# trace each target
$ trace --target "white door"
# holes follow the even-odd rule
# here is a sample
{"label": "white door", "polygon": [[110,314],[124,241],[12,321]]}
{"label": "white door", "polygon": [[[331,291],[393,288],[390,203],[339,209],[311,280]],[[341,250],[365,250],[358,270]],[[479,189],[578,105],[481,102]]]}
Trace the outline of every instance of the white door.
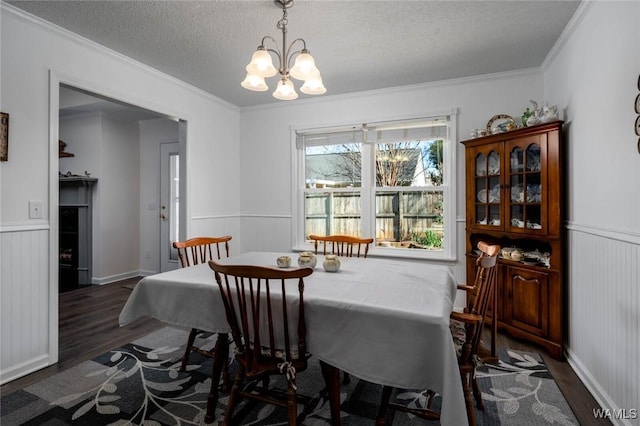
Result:
{"label": "white door", "polygon": [[176,250],[172,246],[172,242],[178,240],[180,219],[179,215],[180,209],[180,189],[179,169],[180,162],[178,142],[164,143],[160,145],[160,157],[161,161],[160,174],[160,271],[162,272],[179,268],[179,261]]}

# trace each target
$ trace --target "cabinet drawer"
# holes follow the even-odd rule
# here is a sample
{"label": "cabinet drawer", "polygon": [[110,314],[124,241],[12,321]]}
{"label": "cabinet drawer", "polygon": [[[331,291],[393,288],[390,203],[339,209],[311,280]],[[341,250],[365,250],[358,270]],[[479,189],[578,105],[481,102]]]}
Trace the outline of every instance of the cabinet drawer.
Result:
{"label": "cabinet drawer", "polygon": [[503,309],[504,321],[512,326],[542,337],[548,337],[549,305],[549,274],[544,272],[536,271],[522,267],[512,266],[506,266],[504,277],[504,304]]}

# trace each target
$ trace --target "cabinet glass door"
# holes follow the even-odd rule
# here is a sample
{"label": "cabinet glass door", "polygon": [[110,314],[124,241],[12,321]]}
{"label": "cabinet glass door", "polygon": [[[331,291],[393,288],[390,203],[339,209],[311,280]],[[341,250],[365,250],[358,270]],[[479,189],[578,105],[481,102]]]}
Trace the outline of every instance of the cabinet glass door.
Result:
{"label": "cabinet glass door", "polygon": [[487,153],[481,152],[476,156],[475,169],[475,216],[477,224],[497,227],[501,227],[501,209],[500,204],[501,200],[500,185],[501,161],[500,154],[497,150],[492,150]]}
{"label": "cabinet glass door", "polygon": [[518,229],[536,230],[543,228],[542,217],[542,193],[543,189],[541,175],[541,148],[539,144],[533,143],[524,148],[517,146],[511,150],[509,164],[510,206],[507,226]]}

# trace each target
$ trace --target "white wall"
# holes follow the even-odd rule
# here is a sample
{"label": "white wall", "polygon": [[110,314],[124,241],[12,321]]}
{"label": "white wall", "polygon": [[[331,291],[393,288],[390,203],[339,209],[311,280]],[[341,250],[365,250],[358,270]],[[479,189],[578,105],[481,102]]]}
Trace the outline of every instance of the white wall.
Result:
{"label": "white wall", "polygon": [[[548,60],[544,74],[545,96],[564,112],[568,137],[568,218],[570,259],[567,351],[571,364],[604,408],[617,409],[640,409],[640,222],[640,154],[637,147],[639,139],[632,129],[637,116],[633,109],[634,100],[640,91],[638,84],[640,69],[640,2],[597,2],[582,4],[566,40]],[[636,419],[614,420],[614,424],[640,424]]]}
{"label": "white wall", "polygon": [[59,159],[60,171],[64,174],[68,172],[81,175],[86,171],[99,180],[94,188],[93,243],[93,284],[101,284],[141,275],[149,275],[160,271],[159,214],[160,144],[168,142],[178,142],[178,122],[168,119],[157,119],[134,122],[109,119],[98,112],[60,119],[59,137],[67,144],[66,151],[73,153],[74,157]]}
{"label": "white wall", "polygon": [[[0,379],[2,383],[48,365],[57,361],[57,323],[58,319],[57,292],[57,143],[58,137],[57,92],[51,96],[56,103],[50,112],[50,84],[56,87],[60,82],[170,116],[182,118],[187,122],[186,162],[187,166],[187,232],[212,233],[218,230],[219,223],[223,222],[238,230],[239,192],[239,109],[176,80],[22,12],[3,2],[0,6],[0,82],[1,88],[0,109],[10,114],[9,161],[0,163],[0,245],[2,252],[0,263],[0,320],[2,324],[0,340]],[[28,200],[43,200],[46,213],[43,219],[28,219]],[[33,263],[27,255],[19,257],[8,251],[7,247],[20,247],[20,254],[41,253],[47,247],[45,258]]]}
{"label": "white wall", "polygon": [[95,225],[97,233],[94,233],[94,251],[93,273],[97,283],[110,282],[139,275],[139,241],[137,237],[140,233],[140,165],[139,124],[102,117],[100,158],[101,164],[96,191]]}
{"label": "white wall", "polygon": [[140,152],[139,147],[139,127],[137,122],[128,122],[110,119],[98,113],[60,120],[59,136],[67,145],[66,150],[75,156],[59,160],[60,171],[64,174],[69,171],[73,174],[83,175],[86,171],[99,180],[93,188],[92,235],[92,284],[101,284],[139,275],[139,239],[130,237],[139,234],[139,191]]}
{"label": "white wall", "polygon": [[99,113],[92,113],[79,116],[63,118],[59,120],[59,139],[63,141],[67,144],[65,151],[74,154],[74,157],[65,157],[59,159],[59,171],[64,174],[69,173],[81,175],[87,170],[93,177],[97,177],[100,170],[101,129],[101,117]]}
{"label": "white wall", "polygon": [[[282,102],[262,107],[243,109],[241,119],[242,181],[241,185],[242,197],[243,229],[242,233],[243,249],[261,249],[286,250],[291,248],[291,228],[292,212],[291,185],[292,143],[290,133],[290,127],[317,127],[426,116],[430,114],[447,112],[453,107],[459,108],[458,135],[461,140],[468,139],[470,128],[485,128],[488,120],[495,114],[508,114],[518,119],[532,98],[542,102],[542,74],[540,70],[525,70],[520,72],[508,73],[386,90],[342,96],[324,96],[310,101]],[[458,279],[464,280],[464,231],[465,209],[464,168],[464,147],[456,141],[457,157],[457,238],[458,244],[456,274]]]}

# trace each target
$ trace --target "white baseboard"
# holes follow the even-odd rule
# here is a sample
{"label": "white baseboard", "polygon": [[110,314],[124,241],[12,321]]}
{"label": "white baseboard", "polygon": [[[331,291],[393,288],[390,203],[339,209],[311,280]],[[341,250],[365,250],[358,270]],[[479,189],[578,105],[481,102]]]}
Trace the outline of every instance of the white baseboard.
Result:
{"label": "white baseboard", "polygon": [[111,283],[140,276],[141,276],[140,271],[136,270],[104,277],[92,277],[91,284],[98,285],[102,285]]}
{"label": "white baseboard", "polygon": [[[620,410],[622,407],[617,407],[615,403],[606,392],[589,372],[582,363],[569,348],[565,348],[565,354],[567,358],[567,361],[581,381],[597,402],[600,407],[593,407],[593,409],[601,408],[613,411]],[[623,419],[608,418],[614,426],[632,426],[631,420]],[[637,407],[627,407],[626,410],[634,409]],[[594,421],[596,420],[594,414]]]}
{"label": "white baseboard", "polygon": [[6,370],[0,371],[0,385],[4,385],[4,384],[44,368],[45,368],[51,365],[48,353],[15,365]]}

